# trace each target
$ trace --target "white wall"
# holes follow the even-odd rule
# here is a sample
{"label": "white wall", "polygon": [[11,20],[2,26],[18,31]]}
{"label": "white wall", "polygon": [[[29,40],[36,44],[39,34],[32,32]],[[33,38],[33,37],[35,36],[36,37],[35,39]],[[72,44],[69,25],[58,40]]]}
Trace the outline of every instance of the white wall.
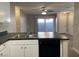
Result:
{"label": "white wall", "polygon": [[62,12],[61,12],[57,14],[58,24],[58,32],[61,33],[67,33],[67,15]]}
{"label": "white wall", "polygon": [[21,9],[21,32],[27,32],[27,16]]}
{"label": "white wall", "polygon": [[73,47],[76,48],[78,51],[79,49],[79,2],[75,2],[77,3],[74,3],[74,34]]}
{"label": "white wall", "polygon": [[74,16],[74,12],[72,12],[68,14],[68,18],[67,23],[68,21],[67,25],[68,23],[68,34],[74,35],[72,34],[74,34],[73,31],[73,26]]}
{"label": "white wall", "polygon": [[14,33],[12,32],[16,32],[16,26],[15,13],[15,4],[14,3],[10,3],[10,14],[11,22],[10,27],[11,25],[10,32]]}
{"label": "white wall", "polygon": [[10,31],[10,26],[11,28],[10,23],[11,25],[10,19],[11,21],[10,16],[10,3],[6,2],[0,2],[0,13],[3,13],[5,15],[0,15],[0,31],[5,31],[6,29],[9,33]]}
{"label": "white wall", "polygon": [[[18,10],[15,10],[15,6],[17,6],[14,3],[10,3],[10,14],[11,16],[10,17],[11,17],[11,26],[12,28],[11,28],[11,32],[17,32],[17,29],[20,30],[19,32],[27,32],[27,15],[20,9],[20,7],[19,7],[19,10],[20,12],[19,12],[19,15],[14,12]],[[19,19],[19,21],[20,23],[16,22],[17,19],[16,18],[19,17],[18,19]],[[18,24],[21,27],[17,28]],[[16,14],[16,15],[15,15]],[[17,15],[17,16],[16,15]]]}
{"label": "white wall", "polygon": [[[15,8],[15,4],[11,2],[12,3],[4,2],[0,2],[0,12],[4,12],[6,14],[2,16],[0,14],[0,32],[3,31],[7,30],[9,33],[13,33],[16,32],[16,21],[15,10],[16,12]],[[26,32],[27,30],[27,17],[25,13],[21,10],[20,11],[21,13],[19,17],[21,18],[19,18],[21,23],[19,24],[21,25],[20,28],[21,31],[19,32]],[[9,21],[11,22],[8,22]]]}
{"label": "white wall", "polygon": [[66,13],[64,14],[63,12],[58,14],[58,24],[59,22],[58,27],[59,28],[58,31],[60,33],[66,33],[71,35],[71,38],[69,40],[69,48],[70,50],[73,46],[73,37],[74,35],[73,30],[73,26],[74,16],[74,12],[72,11],[73,12]]}
{"label": "white wall", "polygon": [[73,35],[73,23],[74,15],[73,11],[71,12],[65,13],[61,12],[57,14],[58,24],[58,32],[61,33],[67,33]]}
{"label": "white wall", "polygon": [[13,3],[5,2],[0,2],[0,12],[4,12],[5,14],[5,15],[1,17],[0,15],[0,23],[1,21],[0,26],[0,31],[5,31],[6,29],[9,33],[16,32],[16,27],[15,14],[15,5]]}

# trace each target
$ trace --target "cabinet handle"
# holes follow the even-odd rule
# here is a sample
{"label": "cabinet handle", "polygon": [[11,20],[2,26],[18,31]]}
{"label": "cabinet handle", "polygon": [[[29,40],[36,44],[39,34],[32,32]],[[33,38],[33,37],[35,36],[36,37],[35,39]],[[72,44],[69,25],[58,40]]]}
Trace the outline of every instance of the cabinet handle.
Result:
{"label": "cabinet handle", "polygon": [[21,47],[22,50],[23,48],[26,49],[28,47]]}
{"label": "cabinet handle", "polygon": [[23,49],[23,47],[20,48]]}

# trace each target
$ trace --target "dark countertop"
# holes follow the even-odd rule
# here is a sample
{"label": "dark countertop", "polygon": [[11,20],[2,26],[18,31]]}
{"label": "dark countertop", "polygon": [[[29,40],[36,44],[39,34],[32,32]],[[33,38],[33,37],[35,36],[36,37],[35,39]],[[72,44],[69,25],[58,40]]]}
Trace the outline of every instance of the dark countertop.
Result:
{"label": "dark countertop", "polygon": [[[14,37],[15,35],[17,35],[16,33],[10,33],[4,36],[0,37],[0,45],[3,44],[5,42],[10,40],[39,40],[39,39],[58,39],[58,40],[70,40],[67,38],[66,37],[61,37],[61,35],[55,33],[53,38],[28,37],[26,36],[26,37],[19,37],[18,39],[17,37]],[[24,33],[23,35],[26,35],[26,33]],[[14,37],[14,38],[13,37]],[[61,38],[60,38],[61,37]]]}
{"label": "dark countertop", "polygon": [[11,34],[8,34],[6,35],[5,35],[1,37],[0,38],[0,44],[1,44],[9,40],[9,38],[10,38],[15,35]]}

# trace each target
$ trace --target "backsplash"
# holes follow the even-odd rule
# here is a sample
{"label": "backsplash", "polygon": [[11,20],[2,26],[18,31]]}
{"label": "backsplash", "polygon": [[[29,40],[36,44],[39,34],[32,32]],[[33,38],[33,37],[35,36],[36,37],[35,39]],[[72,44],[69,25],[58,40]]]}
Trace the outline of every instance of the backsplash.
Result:
{"label": "backsplash", "polygon": [[2,31],[4,32],[0,32],[0,37],[1,37],[8,34],[8,32],[6,31]]}

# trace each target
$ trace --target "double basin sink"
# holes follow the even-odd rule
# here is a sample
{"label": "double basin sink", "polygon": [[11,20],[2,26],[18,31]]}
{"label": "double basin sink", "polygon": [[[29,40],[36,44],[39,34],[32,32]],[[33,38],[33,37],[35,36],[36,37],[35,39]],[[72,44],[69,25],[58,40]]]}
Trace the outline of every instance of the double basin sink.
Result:
{"label": "double basin sink", "polygon": [[12,37],[10,38],[15,39],[20,39],[31,38],[36,38],[36,36],[32,34],[26,35],[28,34],[16,34]]}

